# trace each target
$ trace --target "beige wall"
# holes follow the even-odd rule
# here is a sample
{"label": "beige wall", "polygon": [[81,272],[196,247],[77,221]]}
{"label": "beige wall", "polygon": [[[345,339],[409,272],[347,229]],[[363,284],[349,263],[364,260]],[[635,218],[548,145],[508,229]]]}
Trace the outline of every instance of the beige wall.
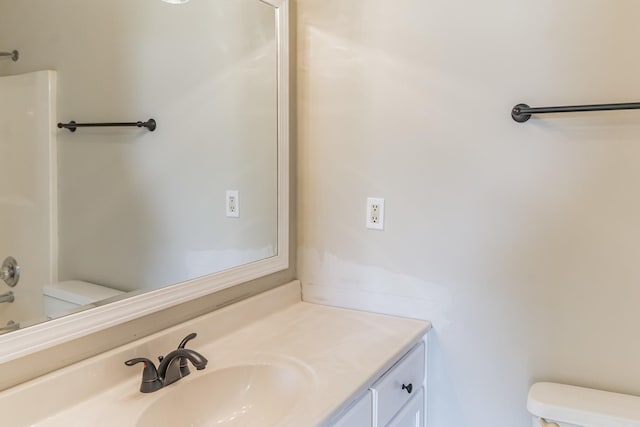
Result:
{"label": "beige wall", "polygon": [[[551,380],[640,394],[640,344],[638,338],[640,287],[640,112],[624,112],[542,117],[522,125],[510,120],[510,107],[523,101],[535,106],[640,100],[640,57],[638,53],[640,3],[630,0],[450,1],[422,0],[298,0],[299,146],[298,163],[299,273],[307,300],[431,319],[434,324],[430,354],[430,427],[529,426],[526,409],[527,388],[537,380]],[[385,232],[365,230],[365,200],[368,195],[386,198]]]}

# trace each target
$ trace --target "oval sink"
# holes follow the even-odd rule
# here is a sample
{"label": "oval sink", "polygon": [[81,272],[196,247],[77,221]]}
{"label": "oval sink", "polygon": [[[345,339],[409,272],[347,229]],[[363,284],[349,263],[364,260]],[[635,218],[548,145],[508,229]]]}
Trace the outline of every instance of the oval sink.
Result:
{"label": "oval sink", "polygon": [[137,427],[183,426],[196,427],[219,426],[267,427],[276,425],[285,419],[298,400],[302,398],[307,388],[311,386],[311,382],[303,369],[292,364],[246,364],[215,370],[203,375],[204,371],[194,372],[188,377],[156,392],[164,395],[146,409],[137,422]]}

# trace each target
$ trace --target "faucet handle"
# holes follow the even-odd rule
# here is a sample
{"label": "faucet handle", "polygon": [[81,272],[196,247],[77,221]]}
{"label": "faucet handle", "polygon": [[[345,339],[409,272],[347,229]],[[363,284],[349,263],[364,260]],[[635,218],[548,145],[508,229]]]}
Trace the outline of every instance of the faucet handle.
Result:
{"label": "faucet handle", "polygon": [[[184,377],[190,374],[190,370],[188,366],[188,362],[186,358],[181,357],[179,366],[181,377]],[[189,341],[197,337],[197,333],[191,333],[185,337],[179,344],[178,349],[184,349]]]}
{"label": "faucet handle", "polygon": [[129,366],[133,366],[138,363],[143,363],[144,365],[140,390],[143,393],[148,393],[153,392],[163,387],[163,383],[159,378],[158,373],[156,367],[153,362],[146,358],[136,358],[125,361],[125,365]]}
{"label": "faucet handle", "polygon": [[180,349],[185,348],[186,344],[191,340],[197,337],[197,333],[191,333],[185,337],[180,343],[178,347],[178,349]]}

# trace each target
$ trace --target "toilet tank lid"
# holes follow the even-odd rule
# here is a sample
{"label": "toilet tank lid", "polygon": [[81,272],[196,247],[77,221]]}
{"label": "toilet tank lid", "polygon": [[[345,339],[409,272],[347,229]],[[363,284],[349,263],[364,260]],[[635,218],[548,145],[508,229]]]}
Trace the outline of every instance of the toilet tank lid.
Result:
{"label": "toilet tank lid", "polygon": [[43,294],[47,296],[76,304],[82,305],[91,303],[122,294],[124,292],[88,282],[77,280],[69,280],[43,286]]}
{"label": "toilet tank lid", "polygon": [[533,384],[529,391],[527,407],[530,413],[536,416],[550,420],[584,426],[613,427],[625,427],[640,426],[640,397],[560,384],[545,382]]}

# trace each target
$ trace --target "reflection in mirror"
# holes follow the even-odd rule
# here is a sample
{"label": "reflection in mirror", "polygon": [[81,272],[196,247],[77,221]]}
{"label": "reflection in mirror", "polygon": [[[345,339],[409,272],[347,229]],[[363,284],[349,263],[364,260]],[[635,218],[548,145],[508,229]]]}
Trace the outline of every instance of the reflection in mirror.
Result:
{"label": "reflection in mirror", "polygon": [[[96,305],[101,300],[117,300],[278,255],[278,69],[277,22],[274,6],[259,0],[195,0],[179,5],[153,0],[89,2],[62,0],[0,1],[0,51],[19,50],[19,60],[0,56],[0,157],[5,160],[0,181],[0,260],[12,255],[20,263],[21,279],[13,289],[0,282],[0,295],[13,291],[14,302],[0,302],[0,324],[5,332]],[[80,128],[74,132],[54,127],[56,122],[135,122],[155,118],[158,128],[152,132],[143,128]]]}

